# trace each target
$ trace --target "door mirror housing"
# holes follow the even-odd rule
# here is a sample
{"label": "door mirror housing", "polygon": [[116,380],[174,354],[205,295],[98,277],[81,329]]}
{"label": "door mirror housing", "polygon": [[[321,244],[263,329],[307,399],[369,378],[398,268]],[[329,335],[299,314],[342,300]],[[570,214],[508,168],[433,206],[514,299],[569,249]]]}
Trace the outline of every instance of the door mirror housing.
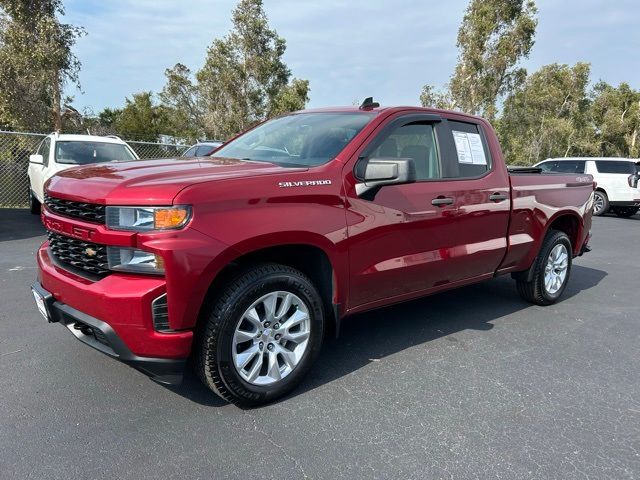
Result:
{"label": "door mirror housing", "polygon": [[30,163],[43,165],[44,164],[44,160],[42,155],[40,154],[32,154],[31,156],[30,154],[29,161]]}
{"label": "door mirror housing", "polygon": [[384,186],[414,183],[416,180],[416,171],[414,158],[362,158],[356,166],[355,175],[360,182],[355,185],[357,195],[362,196],[368,193],[370,195]]}

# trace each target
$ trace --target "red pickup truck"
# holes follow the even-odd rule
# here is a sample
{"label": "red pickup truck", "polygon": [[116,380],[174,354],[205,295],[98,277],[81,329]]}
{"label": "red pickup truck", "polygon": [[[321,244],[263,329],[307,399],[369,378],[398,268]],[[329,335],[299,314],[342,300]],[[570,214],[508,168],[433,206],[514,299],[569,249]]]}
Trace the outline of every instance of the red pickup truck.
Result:
{"label": "red pickup truck", "polygon": [[50,179],[41,216],[49,236],[37,253],[39,272],[33,291],[38,308],[49,321],[62,323],[81,341],[148,374],[159,383],[179,383],[188,359],[210,390],[241,406],[260,405],[282,396],[302,380],[320,350],[324,335],[338,332],[340,321],[349,315],[511,273],[523,298],[540,306],[555,303],[567,285],[573,259],[589,249],[594,183],[590,175],[542,174],[538,169],[507,170],[493,127],[484,119],[459,113],[411,107],[381,108],[370,102],[360,107],[300,111],[267,121],[227,142],[209,157],[110,163],[69,169]]}

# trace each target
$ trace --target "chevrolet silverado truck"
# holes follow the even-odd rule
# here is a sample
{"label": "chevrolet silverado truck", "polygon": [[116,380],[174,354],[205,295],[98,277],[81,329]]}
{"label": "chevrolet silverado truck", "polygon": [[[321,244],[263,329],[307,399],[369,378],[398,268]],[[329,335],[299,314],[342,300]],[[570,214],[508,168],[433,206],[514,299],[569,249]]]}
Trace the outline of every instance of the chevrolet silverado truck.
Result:
{"label": "chevrolet silverado truck", "polygon": [[551,305],[560,298],[569,280],[573,258],[588,250],[595,187],[591,175],[544,173],[534,168],[509,171],[493,129],[485,119],[459,113],[412,107],[382,108],[370,101],[359,107],[299,111],[269,120],[237,136],[208,157],[109,163],[73,168],[57,174],[48,182],[41,215],[49,236],[37,253],[38,279],[32,288],[37,307],[47,320],[63,324],[77,339],[167,385],[181,382],[186,365],[193,367],[206,386],[226,400],[247,408],[275,400],[299,384],[318,355],[325,336],[338,333],[341,320],[349,315],[510,274],[521,297],[537,305]]}

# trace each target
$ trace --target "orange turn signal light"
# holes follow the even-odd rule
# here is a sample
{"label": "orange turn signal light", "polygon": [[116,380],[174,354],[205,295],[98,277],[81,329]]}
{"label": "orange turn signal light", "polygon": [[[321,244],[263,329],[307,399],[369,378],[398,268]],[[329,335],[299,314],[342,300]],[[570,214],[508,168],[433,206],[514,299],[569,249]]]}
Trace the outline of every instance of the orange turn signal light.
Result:
{"label": "orange turn signal light", "polygon": [[190,211],[186,208],[180,207],[174,207],[172,208],[157,208],[154,212],[155,229],[167,229],[178,228],[184,225],[188,221]]}

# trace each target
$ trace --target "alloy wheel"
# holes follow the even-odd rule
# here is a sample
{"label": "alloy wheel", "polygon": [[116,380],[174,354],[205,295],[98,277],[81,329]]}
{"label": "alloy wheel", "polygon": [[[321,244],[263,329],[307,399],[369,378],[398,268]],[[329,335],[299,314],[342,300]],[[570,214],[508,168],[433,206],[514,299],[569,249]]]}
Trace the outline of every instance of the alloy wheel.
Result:
{"label": "alloy wheel", "polygon": [[253,385],[271,385],[285,378],[297,367],[308,347],[311,330],[311,321],[308,307],[297,295],[286,291],[273,291],[259,298],[246,309],[236,325],[232,342],[232,355],[235,368],[243,379]]}
{"label": "alloy wheel", "polygon": [[557,244],[551,251],[547,259],[544,271],[544,286],[548,294],[553,295],[557,293],[562,288],[567,276],[569,261],[569,256],[567,248],[564,244]]}

